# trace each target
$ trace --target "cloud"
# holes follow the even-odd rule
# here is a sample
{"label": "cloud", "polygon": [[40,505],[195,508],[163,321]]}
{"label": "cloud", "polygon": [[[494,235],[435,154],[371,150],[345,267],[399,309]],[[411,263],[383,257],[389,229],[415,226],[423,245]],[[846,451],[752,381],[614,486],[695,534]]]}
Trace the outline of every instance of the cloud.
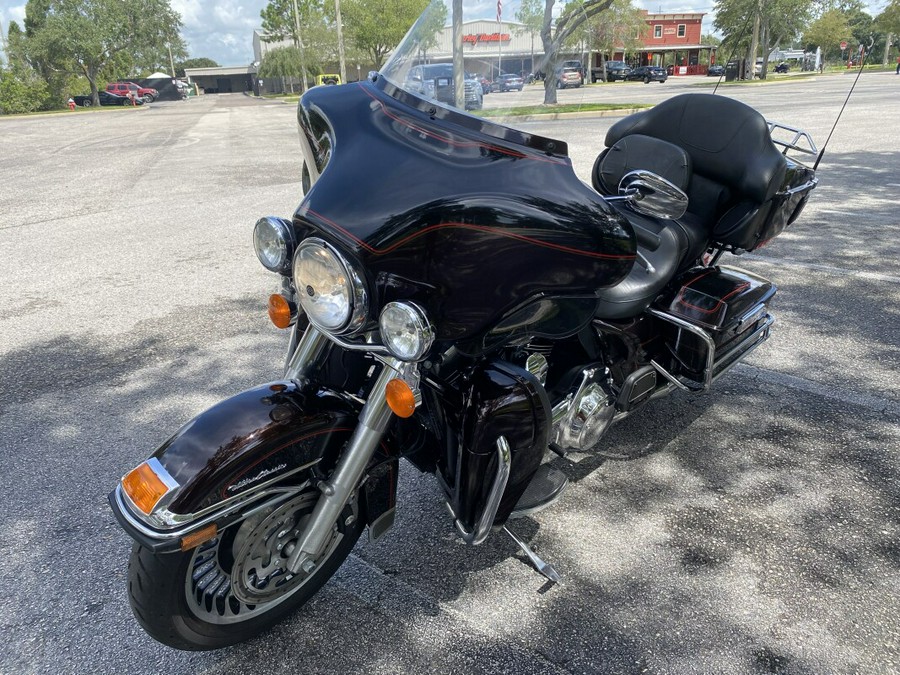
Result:
{"label": "cloud", "polygon": [[171,7],[180,14],[185,27],[193,27],[202,26],[202,15],[203,11],[202,4],[202,0],[170,0]]}
{"label": "cloud", "polygon": [[20,28],[24,22],[25,14],[25,4],[12,4],[11,2],[0,0],[0,19],[2,19],[4,33],[8,28],[9,21],[16,21]]}
{"label": "cloud", "polygon": [[242,65],[250,63],[253,59],[252,44],[252,31],[261,25],[260,13],[268,0],[170,0],[173,8],[181,14],[184,25],[182,33],[188,45],[189,54],[193,57],[208,57],[223,65]]}

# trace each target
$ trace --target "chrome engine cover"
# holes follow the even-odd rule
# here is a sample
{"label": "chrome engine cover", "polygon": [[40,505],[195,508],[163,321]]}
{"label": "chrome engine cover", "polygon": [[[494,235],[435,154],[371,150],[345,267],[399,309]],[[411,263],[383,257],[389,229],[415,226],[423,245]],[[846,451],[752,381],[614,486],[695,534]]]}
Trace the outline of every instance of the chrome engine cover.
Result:
{"label": "chrome engine cover", "polygon": [[609,384],[609,375],[607,370],[602,368],[590,368],[583,371],[583,377],[579,388],[571,398],[566,401],[566,409],[561,412],[564,416],[554,430],[553,441],[564,450],[586,451],[592,448],[603,436],[613,421],[616,412],[615,403],[616,398]]}

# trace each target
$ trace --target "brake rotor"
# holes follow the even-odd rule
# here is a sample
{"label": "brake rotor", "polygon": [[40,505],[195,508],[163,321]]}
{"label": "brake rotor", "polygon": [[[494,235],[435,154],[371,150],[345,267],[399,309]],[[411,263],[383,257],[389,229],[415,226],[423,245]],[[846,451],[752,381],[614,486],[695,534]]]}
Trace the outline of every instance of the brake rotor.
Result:
{"label": "brake rotor", "polygon": [[255,525],[251,524],[247,531],[240,531],[234,541],[234,563],[231,573],[231,590],[239,600],[249,605],[268,603],[294,591],[309,579],[319,567],[319,563],[326,561],[343,536],[334,527],[320,555],[308,572],[291,573],[288,567],[288,561],[303,533],[319,493],[306,493],[289,501],[278,507]]}

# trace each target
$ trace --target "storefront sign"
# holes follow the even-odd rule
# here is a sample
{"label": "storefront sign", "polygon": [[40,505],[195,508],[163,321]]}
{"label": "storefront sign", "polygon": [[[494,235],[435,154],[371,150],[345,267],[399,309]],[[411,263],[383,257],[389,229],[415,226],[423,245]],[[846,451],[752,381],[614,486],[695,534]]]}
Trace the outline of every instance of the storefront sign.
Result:
{"label": "storefront sign", "polygon": [[463,43],[475,44],[483,42],[508,42],[511,36],[507,33],[494,33],[490,34],[482,33],[480,34],[465,34],[462,38]]}

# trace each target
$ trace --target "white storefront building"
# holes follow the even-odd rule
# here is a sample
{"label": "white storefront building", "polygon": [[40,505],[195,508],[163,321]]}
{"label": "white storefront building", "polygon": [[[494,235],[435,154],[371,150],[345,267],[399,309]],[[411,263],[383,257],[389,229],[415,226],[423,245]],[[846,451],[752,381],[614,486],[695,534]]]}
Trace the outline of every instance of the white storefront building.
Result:
{"label": "white storefront building", "polygon": [[[538,31],[532,31],[522,24],[511,22],[498,23],[492,20],[479,20],[462,23],[465,71],[482,74],[491,78],[498,74],[498,67],[503,73],[526,74],[533,71],[537,68],[544,49]],[[452,28],[447,26],[437,35],[437,46],[429,50],[424,56],[431,62],[448,62],[452,60]],[[572,54],[559,57],[580,59],[580,54]]]}

